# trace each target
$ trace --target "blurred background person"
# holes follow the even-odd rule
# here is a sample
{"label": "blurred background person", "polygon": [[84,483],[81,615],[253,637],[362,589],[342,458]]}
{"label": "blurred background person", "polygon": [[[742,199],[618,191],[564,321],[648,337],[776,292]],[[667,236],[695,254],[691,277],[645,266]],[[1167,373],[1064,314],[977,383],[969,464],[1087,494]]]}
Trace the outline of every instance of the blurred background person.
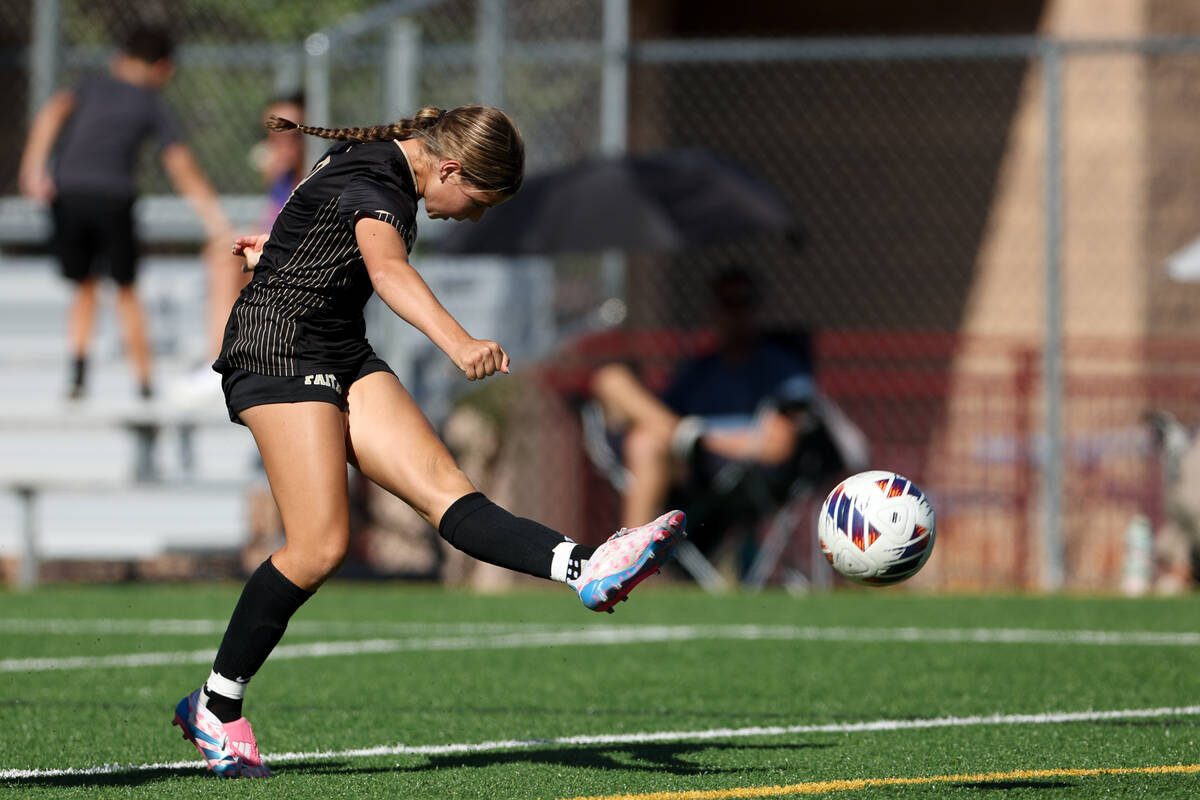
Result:
{"label": "blurred background person", "polygon": [[135,288],[140,250],[133,213],[137,192],[134,175],[139,150],[146,141],[153,140],[171,185],[195,207],[210,241],[228,243],[233,233],[215,191],[185,141],[178,119],[159,95],[174,73],[173,38],[162,27],[138,26],[125,38],[107,73],[84,78],[76,87],[55,93],[34,117],[18,171],[21,193],[38,202],[51,205],[53,221],[53,247],[60,261],[63,276],[74,284],[74,296],[68,312],[68,337],[71,361],[68,397],[77,400],[85,394],[87,361],[97,301],[98,283],[104,268],[117,286],[116,303],[125,346],[142,399],[152,396],[152,367],[146,315]]}
{"label": "blurred background person", "polygon": [[1151,431],[1161,465],[1161,502],[1164,513],[1157,529],[1151,531],[1151,520],[1145,515],[1136,515],[1126,534],[1126,551],[1122,589],[1127,595],[1136,596],[1150,592],[1169,595],[1195,590],[1200,582],[1200,438],[1195,430],[1185,426],[1171,411],[1156,409],[1147,412],[1143,418]]}
{"label": "blurred background person", "polygon": [[[220,378],[210,365],[220,352],[225,325],[234,302],[250,277],[250,272],[243,271],[244,259],[233,255],[227,241],[213,240],[206,247],[204,253],[207,277],[206,340],[203,360],[171,386],[171,399],[179,407],[208,407],[220,394]],[[304,143],[298,132],[266,129],[266,136],[252,147],[248,155],[249,164],[259,176],[266,193],[264,207],[254,230],[269,230],[292,191],[307,172]],[[295,92],[277,96],[263,110],[259,121],[263,123],[274,115],[304,124],[305,113],[303,92]]]}
{"label": "blurred background person", "polygon": [[[601,411],[608,445],[617,453],[624,468],[621,514],[623,526],[674,501],[686,506],[693,519],[692,538],[702,550],[710,550],[730,519],[701,512],[701,498],[719,490],[723,474],[762,481],[775,502],[798,473],[800,456],[816,456],[804,435],[831,425],[834,411],[816,397],[806,333],[798,331],[787,337],[766,336],[758,323],[759,292],[751,272],[740,265],[722,269],[712,282],[712,312],[717,344],[712,352],[681,363],[661,397],[649,390],[630,366],[617,363],[602,366],[593,377],[591,387],[596,403],[584,416]],[[841,446],[828,449],[834,440],[824,436],[820,463],[804,466],[818,478],[847,462],[866,463],[865,446],[858,431],[837,413]]]}
{"label": "blurred background person", "polygon": [[[259,174],[266,189],[268,203],[259,222],[258,230],[269,230],[292,191],[307,172],[304,140],[295,130],[282,131],[266,128],[266,136],[255,145],[250,154],[250,161]],[[292,120],[301,125],[305,124],[305,103],[302,91],[278,96],[263,110],[262,119],[263,124],[273,116]]]}

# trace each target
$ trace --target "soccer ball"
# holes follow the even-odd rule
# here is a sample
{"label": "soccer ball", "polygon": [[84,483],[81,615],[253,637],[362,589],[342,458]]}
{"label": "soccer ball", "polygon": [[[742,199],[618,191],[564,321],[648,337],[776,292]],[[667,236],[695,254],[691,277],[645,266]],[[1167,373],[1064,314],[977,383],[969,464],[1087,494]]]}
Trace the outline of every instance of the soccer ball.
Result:
{"label": "soccer ball", "polygon": [[910,480],[890,471],[872,470],[849,476],[830,492],[821,509],[818,525],[818,534],[822,551],[832,566],[845,577],[858,582],[875,586],[892,584],[905,580],[920,570],[932,552],[936,527],[934,511],[926,495]]}

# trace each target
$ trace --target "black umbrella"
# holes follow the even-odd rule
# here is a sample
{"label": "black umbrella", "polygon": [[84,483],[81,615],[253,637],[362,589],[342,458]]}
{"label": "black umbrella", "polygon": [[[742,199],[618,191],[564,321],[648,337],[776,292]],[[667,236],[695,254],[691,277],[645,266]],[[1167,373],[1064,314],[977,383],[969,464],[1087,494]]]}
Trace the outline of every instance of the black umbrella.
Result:
{"label": "black umbrella", "polygon": [[592,158],[527,178],[518,194],[500,206],[487,212],[477,224],[457,226],[433,247],[438,252],[455,254],[482,253],[510,255],[610,250],[675,250],[687,245],[764,231],[795,231],[795,222],[787,206],[769,186],[737,166],[702,150],[672,150],[655,154]]}

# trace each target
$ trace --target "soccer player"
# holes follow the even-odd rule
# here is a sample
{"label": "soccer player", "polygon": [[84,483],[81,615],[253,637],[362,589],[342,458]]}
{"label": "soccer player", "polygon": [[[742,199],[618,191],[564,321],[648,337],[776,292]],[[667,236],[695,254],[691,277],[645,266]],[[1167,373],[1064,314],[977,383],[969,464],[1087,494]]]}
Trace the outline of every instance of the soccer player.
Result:
{"label": "soccer player", "polygon": [[676,510],[640,527],[620,530],[597,548],[585,547],[534,521],[513,516],[474,489],[404,387],[366,341],[363,307],[374,290],[394,312],[428,336],[471,381],[509,371],[509,357],[497,342],[472,338],[442,306],[407,259],[416,238],[415,214],[420,199],[431,217],[474,221],[517,191],[523,178],[524,150],[521,135],[509,117],[493,107],[465,106],[447,111],[425,106],[411,119],[368,128],[320,129],[273,117],[268,126],[338,140],[295,189],[268,234],[237,238],[233,251],[246,257],[255,274],[233,307],[216,363],[231,419],[247,426],[256,440],[284,525],[287,541],[251,575],[234,610],[206,684],[178,702],[175,719],[215,773],[228,777],[269,777],[241,707],[246,686],[279,641],[291,616],[337,569],[346,555],[350,532],[347,463],[412,506],[454,546],[488,563],[568,584],[590,610],[607,611],[670,558],[684,531],[685,514]]}

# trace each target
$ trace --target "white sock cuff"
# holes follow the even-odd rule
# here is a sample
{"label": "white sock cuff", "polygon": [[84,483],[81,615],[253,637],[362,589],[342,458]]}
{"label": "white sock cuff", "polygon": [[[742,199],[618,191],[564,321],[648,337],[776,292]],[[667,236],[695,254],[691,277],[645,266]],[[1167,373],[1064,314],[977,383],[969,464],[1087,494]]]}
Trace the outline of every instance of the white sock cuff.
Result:
{"label": "white sock cuff", "polygon": [[232,699],[243,699],[247,684],[247,682],[240,682],[220,675],[213,670],[205,685],[211,691],[224,697]]}
{"label": "white sock cuff", "polygon": [[566,583],[568,579],[568,569],[571,555],[577,545],[574,541],[568,539],[556,545],[553,549],[552,561],[550,569],[550,578],[555,581]]}
{"label": "white sock cuff", "polygon": [[699,439],[704,435],[706,426],[704,418],[693,415],[682,417],[672,433],[670,444],[671,452],[677,459],[684,460],[689,458]]}

